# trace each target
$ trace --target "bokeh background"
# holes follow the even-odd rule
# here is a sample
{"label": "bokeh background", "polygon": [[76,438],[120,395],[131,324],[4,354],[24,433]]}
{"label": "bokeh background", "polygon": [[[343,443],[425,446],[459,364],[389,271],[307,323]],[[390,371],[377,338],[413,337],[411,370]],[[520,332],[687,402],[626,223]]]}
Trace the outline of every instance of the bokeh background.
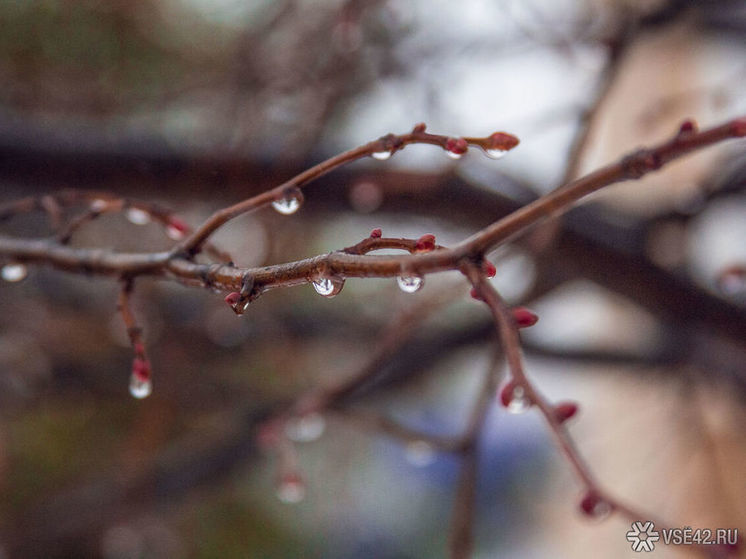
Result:
{"label": "bokeh background", "polygon": [[[422,120],[435,133],[481,136],[500,129],[521,137],[521,145],[499,162],[473,150],[457,162],[430,146],[411,146],[385,162],[359,161],[309,186],[303,209],[289,218],[265,209],[226,226],[215,238],[244,267],[287,261],[352,245],[378,226],[388,235],[414,237],[433,232],[441,244],[453,244],[516,207],[571,178],[673,134],[684,117],[709,126],[746,112],[746,3],[738,1],[590,0],[571,1],[197,0],[77,1],[32,0],[0,2],[0,201],[76,188],[102,190],[171,207],[193,226],[220,207],[269,188],[327,156],[390,132],[405,132]],[[326,415],[320,438],[296,447],[307,494],[301,503],[289,504],[276,499],[277,460],[256,445],[257,421],[278,402],[349,377],[367,364],[383,336],[402,313],[425,314],[408,341],[383,364],[375,382],[346,401],[347,413],[374,412],[430,433],[455,434],[462,428],[495,344],[488,316],[455,272],[432,276],[417,294],[402,294],[391,280],[349,280],[340,296],[327,301],[307,286],[269,292],[238,319],[215,293],[157,281],[140,281],[134,299],[155,368],[154,395],[139,402],[127,394],[131,352],[116,310],[117,282],[33,268],[24,282],[0,285],[0,557],[445,558],[459,457],[403,443],[335,414]],[[524,337],[529,373],[552,399],[577,399],[583,412],[570,429],[602,482],[621,497],[679,526],[746,529],[746,416],[746,288],[737,277],[723,285],[721,270],[746,262],[746,146],[742,139],[690,156],[637,183],[623,183],[491,255],[499,270],[494,282],[510,302],[530,305],[542,318]],[[579,488],[536,413],[514,416],[492,408],[480,444],[475,557],[630,557],[625,519],[592,522],[578,514]],[[75,246],[158,251],[171,243],[157,224],[134,225],[121,216],[105,216],[79,232]],[[1,234],[35,237],[51,234],[42,213],[5,220]],[[658,546],[658,557],[686,557],[686,550]]]}

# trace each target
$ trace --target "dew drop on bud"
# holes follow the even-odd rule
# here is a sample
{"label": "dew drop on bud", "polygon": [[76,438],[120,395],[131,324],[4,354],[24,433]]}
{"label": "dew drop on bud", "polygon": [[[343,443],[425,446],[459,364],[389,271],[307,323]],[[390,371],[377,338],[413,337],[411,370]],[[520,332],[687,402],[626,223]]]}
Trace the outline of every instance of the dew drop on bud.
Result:
{"label": "dew drop on bud", "polygon": [[436,458],[436,452],[433,446],[425,441],[419,440],[408,443],[405,448],[405,457],[407,461],[414,466],[419,467],[425,467],[435,462]]}
{"label": "dew drop on bud", "polygon": [[391,157],[392,153],[390,150],[383,150],[385,151],[374,152],[370,155],[375,159],[381,161],[385,161]]}
{"label": "dew drop on bud", "polygon": [[102,199],[93,199],[90,204],[90,208],[92,211],[99,212],[103,211],[108,205],[107,201]]}
{"label": "dew drop on bud", "polygon": [[327,278],[318,278],[311,283],[317,293],[325,297],[330,298],[336,296],[342,289],[344,285],[344,281],[343,280]]}
{"label": "dew drop on bud", "polygon": [[128,220],[132,223],[136,225],[144,225],[150,222],[150,217],[148,213],[141,209],[132,207],[128,209],[125,215]]}
{"label": "dew drop on bud", "polygon": [[406,293],[412,293],[416,292],[421,289],[424,284],[424,279],[420,276],[403,276],[397,278],[397,282],[400,289]]}
{"label": "dew drop on bud", "polygon": [[285,474],[279,481],[276,491],[277,498],[283,503],[292,504],[300,503],[304,499],[306,492],[305,484],[302,479],[298,474]]}
{"label": "dew drop on bud", "polygon": [[277,212],[283,215],[289,215],[294,213],[301,207],[301,198],[291,195],[273,201],[272,206]]}
{"label": "dew drop on bud", "polygon": [[135,372],[131,373],[129,388],[130,393],[134,398],[141,399],[148,397],[152,392],[152,382],[149,378],[145,378]]}
{"label": "dew drop on bud", "polygon": [[723,294],[733,296],[746,292],[746,268],[742,267],[730,267],[722,272],[718,277],[717,284]]}
{"label": "dew drop on bud", "polygon": [[172,219],[168,224],[166,229],[166,233],[168,237],[174,240],[179,240],[183,239],[185,235],[188,230],[188,226],[184,223],[176,219]]}
{"label": "dew drop on bud", "polygon": [[497,272],[495,265],[491,262],[485,259],[482,264],[482,268],[487,278],[494,278]]}
{"label": "dew drop on bud", "polygon": [[0,272],[2,279],[8,282],[17,282],[21,281],[27,277],[28,271],[27,267],[23,264],[19,263],[11,263],[3,266]]}
{"label": "dew drop on bud", "polygon": [[288,438],[296,442],[311,442],[320,438],[324,433],[326,426],[326,422],[323,416],[317,413],[312,413],[289,419],[286,423],[285,428],[285,432]]}
{"label": "dew drop on bud", "polygon": [[460,159],[468,150],[468,142],[463,138],[448,138],[445,145],[445,151],[448,156],[453,159]]}
{"label": "dew drop on bud", "polygon": [[531,401],[526,392],[524,387],[516,384],[514,381],[509,381],[502,389],[500,393],[500,401],[507,410],[508,412],[516,414],[522,413],[528,410],[531,405]]}
{"label": "dew drop on bud", "polygon": [[579,504],[581,511],[587,516],[600,519],[606,517],[611,513],[612,509],[611,505],[597,494],[593,492],[588,492],[582,499]]}
{"label": "dew drop on bud", "polygon": [[501,149],[497,148],[487,149],[486,148],[485,153],[489,158],[494,159],[500,159],[507,154],[508,150]]}

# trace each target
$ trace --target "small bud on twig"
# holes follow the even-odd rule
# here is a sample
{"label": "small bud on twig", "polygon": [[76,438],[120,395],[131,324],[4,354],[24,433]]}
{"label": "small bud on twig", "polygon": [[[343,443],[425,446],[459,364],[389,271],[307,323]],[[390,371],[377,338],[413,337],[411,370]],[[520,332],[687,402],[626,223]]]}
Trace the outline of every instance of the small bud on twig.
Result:
{"label": "small bud on twig", "polygon": [[556,405],[554,409],[554,413],[555,417],[559,423],[563,423],[573,417],[577,414],[579,408],[577,404],[573,402],[563,402]]}
{"label": "small bud on twig", "polygon": [[420,237],[417,241],[415,245],[415,251],[420,252],[424,252],[431,251],[435,249],[435,236],[431,234],[425,234]]}
{"label": "small bud on twig", "polygon": [[382,236],[382,229],[380,228],[376,228],[372,230],[370,234],[370,238],[381,238]]}
{"label": "small bud on twig", "polygon": [[494,264],[487,260],[482,261],[482,268],[487,278],[494,278],[496,274],[496,268]]}
{"label": "small bud on twig", "polygon": [[532,326],[537,323],[539,318],[536,314],[529,310],[524,307],[516,307],[511,310],[512,314],[518,328],[524,328]]}

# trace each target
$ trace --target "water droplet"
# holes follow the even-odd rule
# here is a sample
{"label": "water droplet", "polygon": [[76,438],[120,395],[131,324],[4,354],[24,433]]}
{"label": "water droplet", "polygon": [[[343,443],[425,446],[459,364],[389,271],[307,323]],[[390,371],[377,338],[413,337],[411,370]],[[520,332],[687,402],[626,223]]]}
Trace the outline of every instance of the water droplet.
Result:
{"label": "water droplet", "polygon": [[294,213],[300,208],[301,204],[301,200],[298,196],[290,195],[274,201],[272,203],[273,208],[279,213],[285,215],[289,215]]}
{"label": "water droplet", "polygon": [[398,277],[397,280],[398,285],[401,290],[407,293],[413,293],[421,289],[424,284],[424,279],[420,276],[404,276],[402,277]]}
{"label": "water droplet", "polygon": [[288,438],[296,442],[311,442],[317,440],[323,435],[326,426],[326,422],[323,416],[317,413],[313,413],[302,416],[293,418],[287,421],[285,427],[285,432]]}
{"label": "water droplet", "polygon": [[591,492],[584,496],[580,503],[580,507],[583,513],[594,518],[603,518],[609,515],[612,511],[612,506],[607,501],[603,499],[595,493]]}
{"label": "water droplet", "polygon": [[341,290],[344,285],[344,281],[342,280],[327,278],[320,278],[312,282],[315,291],[321,295],[330,298],[336,296]]}
{"label": "water droplet", "polygon": [[145,398],[152,393],[152,381],[148,378],[143,378],[139,375],[133,373],[130,378],[130,383],[129,387],[130,393],[134,398],[141,399]]}
{"label": "water droplet", "polygon": [[452,151],[446,150],[445,152],[448,157],[454,160],[456,160],[461,159],[463,154]]}
{"label": "water droplet", "polygon": [[17,282],[21,281],[27,277],[28,271],[27,267],[23,264],[19,263],[11,263],[2,267],[0,274],[3,280],[10,282]]}
{"label": "water droplet", "polygon": [[129,208],[126,213],[126,218],[132,223],[138,225],[144,225],[150,222],[150,217],[148,213],[138,208]]}
{"label": "water droplet", "polygon": [[276,494],[277,497],[281,502],[289,504],[295,504],[300,502],[305,498],[306,490],[305,484],[300,476],[296,475],[285,475],[280,481],[277,487]]}
{"label": "water droplet", "polygon": [[99,212],[105,209],[108,205],[107,201],[106,201],[102,199],[95,199],[91,201],[90,205],[90,209],[93,211]]}
{"label": "water droplet", "polygon": [[501,400],[508,412],[516,414],[522,413],[528,410],[531,405],[531,401],[527,395],[524,387],[510,382],[501,390]]}
{"label": "water droplet", "polygon": [[380,161],[384,161],[390,158],[392,154],[392,152],[387,150],[388,151],[385,151],[375,152],[370,155],[375,159]]}
{"label": "water droplet", "polygon": [[719,275],[717,282],[719,289],[726,295],[734,296],[746,292],[746,268],[733,267],[726,270]]}
{"label": "water droplet", "polygon": [[436,458],[436,452],[433,446],[429,443],[425,441],[420,440],[407,443],[405,450],[405,456],[407,461],[411,464],[417,467],[425,467],[435,462]]}
{"label": "water droplet", "polygon": [[166,229],[166,233],[168,237],[174,240],[180,240],[184,238],[185,232],[177,227],[172,225],[168,225]]}
{"label": "water droplet", "polygon": [[495,148],[496,149],[486,149],[485,152],[488,157],[492,159],[499,159],[503,157],[507,154],[508,150],[499,149]]}

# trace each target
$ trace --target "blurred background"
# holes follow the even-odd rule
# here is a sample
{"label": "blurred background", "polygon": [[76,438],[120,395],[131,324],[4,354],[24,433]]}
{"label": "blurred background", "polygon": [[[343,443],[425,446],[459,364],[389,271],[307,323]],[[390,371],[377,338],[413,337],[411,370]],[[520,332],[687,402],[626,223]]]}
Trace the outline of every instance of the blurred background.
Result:
{"label": "blurred background", "polygon": [[[388,237],[436,234],[439,244],[453,244],[558,184],[674,134],[683,118],[695,118],[703,128],[746,113],[746,3],[740,1],[622,0],[471,0],[466,2],[367,0],[181,0],[95,1],[33,0],[0,2],[0,202],[74,188],[107,191],[171,208],[193,227],[215,210],[274,186],[327,156],[424,121],[433,133],[482,137],[499,129],[519,136],[522,144],[498,162],[475,149],[454,162],[433,146],[410,146],[387,161],[359,161],[308,186],[304,208],[290,217],[266,210],[235,220],[214,239],[243,267],[283,262],[350,246],[380,226]],[[403,294],[391,280],[349,280],[341,294],[329,301],[307,286],[269,292],[237,319],[217,294],[161,281],[139,281],[133,302],[154,364],[154,395],[140,402],[127,394],[132,354],[116,308],[117,282],[32,267],[24,282],[0,284],[0,557],[104,557],[397,558],[446,557],[460,457],[393,439],[350,418],[375,413],[424,432],[451,436],[462,430],[495,346],[490,319],[456,272],[431,276],[419,293]],[[600,480],[616,495],[680,527],[746,529],[746,416],[746,286],[742,275],[721,273],[746,261],[746,144],[740,139],[691,155],[638,182],[620,184],[489,256],[497,265],[496,285],[511,303],[529,305],[541,320],[523,335],[529,373],[550,398],[578,400],[582,412],[570,429]],[[592,522],[578,514],[579,488],[536,412],[513,416],[495,407],[488,414],[480,441],[474,557],[630,557],[626,519]],[[315,387],[336,385],[367,367],[375,368],[374,379],[344,400],[345,415],[330,412],[299,436],[297,466],[305,482],[305,498],[294,504],[277,499],[277,458],[257,446],[255,431],[275,406]],[[94,221],[74,236],[74,246],[159,251],[172,243],[156,223],[134,224],[119,214]],[[51,234],[41,212],[4,220],[1,234],[29,237]],[[403,342],[371,365],[385,334],[404,320]],[[657,546],[660,557],[686,557],[687,549]]]}

